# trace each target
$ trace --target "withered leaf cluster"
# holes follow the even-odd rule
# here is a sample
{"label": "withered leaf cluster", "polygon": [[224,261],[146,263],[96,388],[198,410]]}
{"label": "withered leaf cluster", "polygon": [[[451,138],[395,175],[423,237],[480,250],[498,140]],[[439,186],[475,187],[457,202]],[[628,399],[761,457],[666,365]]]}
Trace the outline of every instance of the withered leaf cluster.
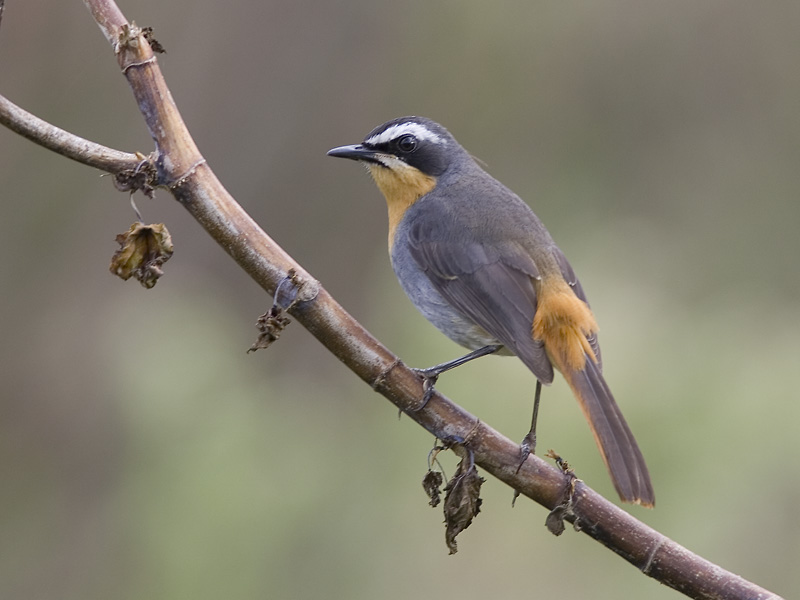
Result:
{"label": "withered leaf cluster", "polygon": [[435,471],[429,469],[423,479],[422,483],[424,491],[430,499],[429,504],[431,507],[435,507],[439,505],[441,501],[441,486],[443,482],[443,474],[439,471]]}
{"label": "withered leaf cluster", "polygon": [[[478,473],[470,452],[460,462],[454,475],[449,481],[444,489],[445,493],[443,512],[445,517],[446,533],[446,542],[450,554],[455,554],[457,550],[456,537],[471,524],[475,516],[479,513],[482,500],[480,496],[480,488],[484,480]],[[429,470],[423,479],[423,487],[430,500],[429,504],[434,508],[441,502],[440,489],[443,479],[441,472]]]}

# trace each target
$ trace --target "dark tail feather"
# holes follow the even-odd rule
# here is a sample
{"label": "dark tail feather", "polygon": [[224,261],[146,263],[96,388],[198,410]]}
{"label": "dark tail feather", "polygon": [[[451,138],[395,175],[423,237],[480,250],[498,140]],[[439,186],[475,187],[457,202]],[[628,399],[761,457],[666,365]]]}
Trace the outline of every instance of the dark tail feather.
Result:
{"label": "dark tail feather", "polygon": [[641,452],[597,365],[587,356],[585,368],[579,371],[563,369],[561,370],[578,400],[591,428],[616,490],[623,501],[650,507],[654,506],[655,498],[647,467]]}

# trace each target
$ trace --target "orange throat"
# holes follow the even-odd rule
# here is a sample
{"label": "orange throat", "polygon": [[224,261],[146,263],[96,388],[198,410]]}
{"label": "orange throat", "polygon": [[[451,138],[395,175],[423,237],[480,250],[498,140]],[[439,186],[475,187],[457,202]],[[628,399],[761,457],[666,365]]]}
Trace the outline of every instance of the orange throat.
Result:
{"label": "orange throat", "polygon": [[397,159],[391,168],[375,164],[368,164],[369,172],[387,201],[389,224],[389,231],[388,242],[390,252],[392,247],[396,230],[406,211],[421,197],[432,191],[436,185],[436,181],[434,177],[427,175]]}
{"label": "orange throat", "polygon": [[578,371],[584,368],[587,355],[595,362],[598,362],[588,338],[597,332],[598,327],[591,310],[574,292],[567,282],[560,275],[545,277],[537,286],[537,307],[533,322],[532,333],[535,340],[543,342],[545,349],[556,367],[563,371],[565,368]]}

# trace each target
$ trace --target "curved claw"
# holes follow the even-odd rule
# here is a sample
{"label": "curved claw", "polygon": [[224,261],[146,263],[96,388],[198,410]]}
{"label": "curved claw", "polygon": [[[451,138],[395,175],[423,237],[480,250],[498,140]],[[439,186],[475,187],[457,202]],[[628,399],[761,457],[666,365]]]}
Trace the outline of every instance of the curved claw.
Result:
{"label": "curved claw", "polygon": [[417,412],[425,408],[433,395],[435,383],[438,379],[440,373],[433,369],[421,369],[413,368],[412,370],[423,378],[423,396],[420,405],[413,412]]}

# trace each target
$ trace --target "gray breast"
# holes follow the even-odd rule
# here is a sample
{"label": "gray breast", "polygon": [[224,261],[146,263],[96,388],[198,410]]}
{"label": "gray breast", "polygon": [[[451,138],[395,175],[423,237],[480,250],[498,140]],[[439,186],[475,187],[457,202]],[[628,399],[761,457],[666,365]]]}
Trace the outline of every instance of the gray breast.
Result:
{"label": "gray breast", "polygon": [[499,344],[500,342],[449,304],[436,289],[411,255],[408,244],[408,229],[401,224],[396,231],[391,258],[393,268],[403,290],[418,310],[439,330],[455,342],[471,350],[488,345]]}

